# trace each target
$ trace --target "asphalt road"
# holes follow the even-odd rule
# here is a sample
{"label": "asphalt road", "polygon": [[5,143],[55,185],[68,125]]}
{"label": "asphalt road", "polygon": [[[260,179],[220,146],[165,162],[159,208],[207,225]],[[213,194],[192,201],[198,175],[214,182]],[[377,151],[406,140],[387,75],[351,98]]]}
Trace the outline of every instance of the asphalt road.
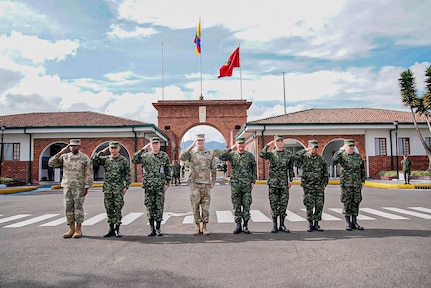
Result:
{"label": "asphalt road", "polygon": [[[222,184],[212,190],[209,236],[193,236],[194,225],[187,222],[190,215],[189,191],[187,186],[174,186],[169,188],[165,205],[166,221],[162,226],[164,235],[160,237],[148,237],[142,189],[135,186],[128,191],[123,212],[129,223],[121,227],[122,238],[102,238],[107,230],[106,220],[99,218],[104,209],[101,188],[91,189],[85,203],[85,208],[87,223],[83,228],[84,237],[80,239],[64,239],[60,236],[68,230],[65,224],[56,224],[64,218],[62,194],[59,190],[16,195],[0,196],[0,287],[350,287],[431,287],[431,190],[395,190],[364,187],[361,208],[367,211],[360,214],[369,218],[359,221],[366,231],[346,231],[342,215],[338,211],[341,207],[339,200],[339,186],[331,185],[326,189],[325,218],[321,223],[324,232],[306,232],[307,222],[303,220],[302,189],[296,185],[291,189],[288,209],[290,216],[286,222],[291,233],[270,233],[272,225],[269,221],[269,205],[266,185],[257,185],[253,191],[253,208],[256,219],[248,224],[252,234],[232,234],[235,224],[231,223],[228,216],[231,209],[230,186]],[[12,219],[20,214],[31,214],[18,219]]]}

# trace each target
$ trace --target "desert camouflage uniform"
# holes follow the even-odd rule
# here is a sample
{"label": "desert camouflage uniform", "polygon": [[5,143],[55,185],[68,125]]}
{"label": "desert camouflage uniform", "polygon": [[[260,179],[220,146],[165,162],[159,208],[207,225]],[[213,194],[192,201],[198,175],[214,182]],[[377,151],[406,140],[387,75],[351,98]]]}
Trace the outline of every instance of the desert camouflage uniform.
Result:
{"label": "desert camouflage uniform", "polygon": [[328,183],[329,177],[327,161],[320,155],[312,155],[305,149],[296,152],[296,161],[302,165],[303,173],[302,171],[301,184],[304,192],[303,203],[306,208],[306,217],[308,221],[321,221],[324,203],[324,191],[325,187]]}
{"label": "desert camouflage uniform", "polygon": [[83,188],[90,188],[93,182],[93,170],[90,159],[86,154],[79,152],[76,155],[71,152],[63,154],[58,153],[49,159],[48,165],[51,167],[56,167],[63,166],[63,177],[60,185],[63,187],[64,203],[66,213],[67,225],[74,223],[82,223],[84,220],[84,213],[83,206],[86,196],[82,196]]}
{"label": "desert camouflage uniform", "polygon": [[170,160],[167,153],[161,151],[157,154],[153,154],[153,152],[147,152],[143,154],[143,150],[142,149],[135,153],[131,161],[136,164],[142,164],[143,178],[142,186],[145,192],[144,202],[147,212],[148,219],[152,218],[156,221],[161,221],[163,214],[165,197],[164,192],[164,186],[169,184],[171,180],[170,164]]}
{"label": "desert camouflage uniform", "polygon": [[340,199],[344,206],[343,213],[347,216],[354,215],[352,216],[357,216],[359,212],[359,206],[362,199],[361,191],[363,182],[365,184],[366,175],[365,173],[364,162],[360,154],[355,152],[353,154],[349,154],[343,150],[339,150],[334,154],[333,159],[333,164],[335,165],[340,164],[341,168],[341,175],[340,179],[341,193]]}
{"label": "desert camouflage uniform", "polygon": [[271,216],[274,217],[280,216],[281,220],[285,218],[287,214],[286,213],[289,197],[288,181],[292,182],[294,178],[293,166],[294,156],[289,150],[277,151],[275,147],[270,151],[266,151],[270,147],[266,144],[260,153],[260,157],[270,161],[269,174],[269,178],[267,183],[269,187],[269,199],[271,210]]}
{"label": "desert camouflage uniform", "polygon": [[252,189],[251,184],[256,182],[257,176],[256,163],[255,158],[252,153],[245,151],[241,154],[237,151],[233,151],[230,148],[219,156],[219,159],[223,161],[231,161],[232,173],[230,180],[231,190],[231,198],[234,211],[235,223],[241,223],[242,219],[245,221],[249,221],[250,217],[250,207],[252,203]]}
{"label": "desert camouflage uniform", "polygon": [[121,155],[115,158],[110,155],[102,156],[103,150],[102,150],[92,156],[92,161],[94,165],[104,166],[105,173],[103,187],[104,197],[104,203],[107,214],[107,221],[109,224],[120,225],[122,217],[122,209],[124,205],[124,201],[123,194],[124,188],[128,188],[131,182],[130,166],[126,158]]}
{"label": "desert camouflage uniform", "polygon": [[[203,150],[199,150],[190,146],[181,154],[180,159],[183,161],[188,161],[190,164],[190,174],[188,178],[188,182],[190,186],[191,192],[190,198],[194,216],[194,220],[197,225],[199,222],[208,223],[209,218],[210,194],[211,185],[215,185],[216,177],[216,166],[213,152],[205,148]],[[201,207],[202,213],[199,211]]]}

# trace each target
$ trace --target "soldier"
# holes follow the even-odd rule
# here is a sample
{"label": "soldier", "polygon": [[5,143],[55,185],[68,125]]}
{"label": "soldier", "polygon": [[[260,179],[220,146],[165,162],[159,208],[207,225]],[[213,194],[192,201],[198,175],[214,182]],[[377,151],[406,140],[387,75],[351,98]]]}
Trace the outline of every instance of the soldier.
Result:
{"label": "soldier", "polygon": [[[64,201],[67,223],[69,227],[69,231],[63,235],[63,238],[81,238],[82,234],[82,223],[84,220],[84,213],[83,206],[87,193],[93,182],[93,170],[90,159],[88,156],[80,151],[80,147],[81,143],[80,139],[71,139],[68,145],[55,155],[49,159],[48,165],[51,167],[58,167],[63,166],[63,177],[60,185],[63,187]],[[69,149],[70,153],[66,153]]]}
{"label": "soldier", "polygon": [[308,148],[301,150],[296,153],[296,162],[301,165],[302,169],[301,185],[304,191],[303,200],[304,205],[306,208],[306,217],[309,223],[307,230],[308,232],[312,232],[313,230],[322,231],[324,230],[318,225],[322,215],[324,203],[324,191],[328,183],[329,177],[327,163],[325,159],[321,155],[317,154],[318,142],[317,140],[308,140]]}
{"label": "soldier", "polygon": [[404,155],[403,158],[403,160],[401,162],[404,178],[405,184],[410,184],[410,180],[411,166],[411,162],[409,158],[408,160],[408,155]]}
{"label": "soldier", "polygon": [[[213,152],[204,147],[205,141],[205,134],[197,134],[197,139],[180,155],[180,160],[190,162],[190,173],[188,179],[188,184],[189,182],[191,192],[190,197],[196,227],[192,235],[198,235],[202,232],[203,235],[208,235],[210,234],[207,229],[207,224],[209,220],[210,190],[214,188],[216,179],[216,166]],[[202,228],[201,230],[200,223],[202,223]]]}
{"label": "soldier", "polygon": [[[130,166],[126,158],[122,155],[120,155],[120,150],[121,148],[119,142],[113,141],[112,140],[106,148],[98,152],[92,156],[92,161],[94,165],[104,166],[105,173],[103,187],[104,197],[104,203],[107,214],[107,221],[109,225],[109,232],[102,237],[110,237],[112,236],[121,237],[119,229],[121,224],[122,214],[122,209],[124,205],[124,196],[126,193],[131,182]],[[102,155],[109,151],[111,155]]]}
{"label": "soldier", "polygon": [[173,177],[172,181],[175,186],[178,186],[176,185],[181,184],[180,176],[180,172],[181,166],[178,162],[178,160],[174,160],[176,161],[173,161],[172,170],[172,177]]}
{"label": "soldier", "polygon": [[[161,223],[163,215],[165,196],[165,194],[169,186],[171,180],[170,165],[169,166],[170,160],[167,153],[160,151],[160,139],[157,137],[151,137],[150,143],[146,144],[143,148],[136,152],[131,161],[136,164],[142,164],[142,170],[143,174],[142,185],[145,195],[144,202],[147,212],[147,218],[149,219],[150,231],[148,235],[151,237],[155,235],[162,236],[161,227]],[[141,154],[151,145],[151,151]]]}
{"label": "soldier", "polygon": [[364,230],[364,228],[357,223],[357,216],[359,213],[359,206],[362,199],[361,191],[364,185],[366,177],[365,173],[364,162],[360,154],[354,151],[355,143],[353,139],[349,139],[344,142],[345,143],[343,147],[333,155],[333,164],[335,165],[340,164],[341,168],[340,184],[341,188],[341,195],[340,199],[344,207],[343,214],[345,214],[346,224],[346,230],[350,231],[353,229]]}
{"label": "soldier", "polygon": [[[277,233],[277,231],[290,232],[286,227],[284,223],[285,220],[289,197],[289,188],[291,187],[294,176],[293,168],[294,156],[292,153],[284,148],[283,136],[279,135],[275,135],[273,140],[266,144],[260,153],[260,157],[270,161],[268,185],[269,187],[269,199],[271,210],[271,214],[273,221],[273,227],[271,231],[273,233]],[[277,217],[280,217],[280,224],[278,230],[277,229]],[[268,151],[269,147],[275,143],[275,147],[270,151]]]}
{"label": "soldier", "polygon": [[[237,234],[242,231],[247,234],[251,234],[248,228],[248,222],[250,218],[250,208],[252,201],[252,190],[254,187],[257,176],[256,163],[255,158],[252,153],[245,151],[245,138],[238,138],[232,147],[222,153],[219,157],[220,160],[225,161],[231,161],[232,173],[230,180],[231,190],[231,198],[234,210],[236,227],[232,234]],[[241,227],[243,221],[243,227]]]}

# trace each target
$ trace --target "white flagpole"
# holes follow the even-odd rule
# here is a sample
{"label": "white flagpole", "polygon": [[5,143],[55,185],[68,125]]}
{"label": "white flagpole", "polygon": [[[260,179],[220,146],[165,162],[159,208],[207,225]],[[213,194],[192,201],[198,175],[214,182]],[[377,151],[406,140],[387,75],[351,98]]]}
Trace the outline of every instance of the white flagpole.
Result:
{"label": "white flagpole", "polygon": [[163,46],[163,42],[161,42],[161,55],[162,53],[161,64],[162,80],[162,100],[164,100],[164,65],[163,61],[164,59]]}
{"label": "white flagpole", "polygon": [[203,87],[202,80],[202,44],[201,46],[202,41],[201,37],[202,33],[201,32],[202,28],[201,17],[199,17],[200,33],[200,44],[201,52],[199,53],[200,59],[200,89],[201,91],[200,100],[203,100],[203,90],[202,85]]}
{"label": "white flagpole", "polygon": [[[242,99],[242,93],[243,95],[242,90],[242,70],[241,66],[242,68],[241,61],[241,53],[239,48],[238,52],[239,50],[240,64],[240,91],[241,101]],[[238,45],[238,49],[240,46],[240,42]]]}

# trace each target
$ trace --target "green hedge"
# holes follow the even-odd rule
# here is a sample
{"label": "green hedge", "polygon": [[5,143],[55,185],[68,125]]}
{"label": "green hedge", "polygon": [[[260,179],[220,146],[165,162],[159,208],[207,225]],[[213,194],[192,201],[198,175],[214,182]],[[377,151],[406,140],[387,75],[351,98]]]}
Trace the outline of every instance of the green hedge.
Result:
{"label": "green hedge", "polygon": [[[396,177],[396,171],[381,171],[377,173],[377,176],[394,177]],[[431,171],[411,171],[411,176],[431,176]],[[400,174],[404,172],[400,171],[399,171]]]}

